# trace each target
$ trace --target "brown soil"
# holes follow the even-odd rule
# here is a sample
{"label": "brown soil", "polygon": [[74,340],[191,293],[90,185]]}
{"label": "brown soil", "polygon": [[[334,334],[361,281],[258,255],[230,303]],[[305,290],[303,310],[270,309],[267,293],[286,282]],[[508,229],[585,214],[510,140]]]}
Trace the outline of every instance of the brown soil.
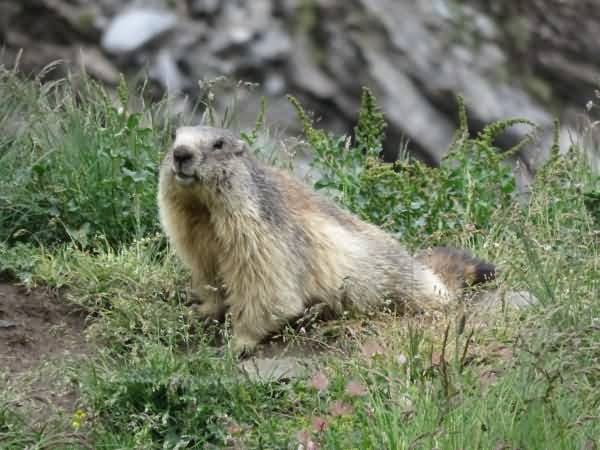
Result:
{"label": "brown soil", "polygon": [[23,407],[34,421],[41,420],[52,409],[72,410],[77,397],[74,387],[69,383],[63,367],[65,362],[84,357],[88,348],[84,337],[85,316],[73,306],[64,302],[58,294],[45,290],[29,290],[23,287],[0,283],[0,388],[6,389],[8,396],[16,406]]}

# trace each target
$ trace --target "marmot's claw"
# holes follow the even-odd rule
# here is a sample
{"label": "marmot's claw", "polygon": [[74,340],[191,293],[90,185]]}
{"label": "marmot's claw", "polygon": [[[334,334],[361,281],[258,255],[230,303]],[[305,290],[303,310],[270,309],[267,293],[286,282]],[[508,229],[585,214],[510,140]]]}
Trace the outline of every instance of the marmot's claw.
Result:
{"label": "marmot's claw", "polygon": [[255,341],[248,339],[242,339],[233,337],[232,347],[234,355],[239,359],[246,359],[254,354],[256,350],[257,344]]}
{"label": "marmot's claw", "polygon": [[247,359],[251,356],[253,352],[247,349],[243,349],[235,353],[237,354],[235,355],[238,360],[243,360]]}
{"label": "marmot's claw", "polygon": [[190,307],[195,315],[207,325],[215,321],[219,322],[223,313],[223,308],[215,303],[203,302],[205,303],[195,303]]}

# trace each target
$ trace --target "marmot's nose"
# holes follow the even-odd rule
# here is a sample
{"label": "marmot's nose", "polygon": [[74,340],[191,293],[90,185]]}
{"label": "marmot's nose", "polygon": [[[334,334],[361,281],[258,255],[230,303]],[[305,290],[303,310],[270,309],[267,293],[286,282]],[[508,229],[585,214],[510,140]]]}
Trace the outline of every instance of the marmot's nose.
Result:
{"label": "marmot's nose", "polygon": [[176,147],[173,151],[173,157],[176,164],[181,165],[191,160],[193,156],[192,152],[189,148],[185,147]]}

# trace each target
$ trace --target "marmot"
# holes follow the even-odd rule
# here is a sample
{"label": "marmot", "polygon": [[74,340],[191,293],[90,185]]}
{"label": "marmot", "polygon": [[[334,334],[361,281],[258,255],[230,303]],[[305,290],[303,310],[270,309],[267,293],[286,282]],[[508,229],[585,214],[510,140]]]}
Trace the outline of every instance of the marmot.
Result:
{"label": "marmot", "polygon": [[245,142],[228,130],[205,126],[178,128],[172,147],[163,159],[160,170],[158,200],[161,224],[181,260],[192,271],[192,287],[202,302],[199,309],[203,316],[218,318],[231,311],[233,348],[237,352],[249,352],[268,335],[279,330],[283,324],[302,315],[307,308],[320,302],[336,313],[350,307],[362,311],[390,301],[399,305],[429,308],[451,302],[466,284],[477,283],[494,277],[495,267],[462,251],[438,247],[414,257],[394,238],[374,225],[364,222],[329,199],[314,191],[288,171],[269,166],[256,159]]}

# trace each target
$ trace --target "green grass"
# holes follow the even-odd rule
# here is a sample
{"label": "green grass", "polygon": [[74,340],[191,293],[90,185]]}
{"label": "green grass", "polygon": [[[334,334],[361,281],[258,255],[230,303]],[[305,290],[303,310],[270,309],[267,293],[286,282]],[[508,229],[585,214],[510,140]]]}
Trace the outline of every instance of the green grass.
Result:
{"label": "green grass", "polygon": [[109,96],[105,90],[86,77],[43,84],[36,80],[24,83],[11,71],[0,69],[0,95],[3,99],[0,119],[0,241],[37,241],[49,244],[71,239],[85,245],[98,236],[102,236],[114,243],[123,243],[157,230],[155,193],[158,161],[170,135],[168,122],[160,119],[166,103],[142,105],[133,113],[130,109],[141,96],[131,98],[126,85],[122,82],[116,98]]}
{"label": "green grass", "polygon": [[[87,358],[63,368],[81,394],[75,414],[43,428],[31,426],[7,389],[0,394],[0,448],[237,448],[297,449],[300,443],[316,442],[323,448],[561,449],[594,448],[600,435],[600,248],[594,196],[599,187],[577,146],[563,155],[555,152],[538,177],[527,204],[518,204],[512,177],[493,146],[493,137],[514,122],[494,123],[480,136],[470,137],[464,119],[451,152],[440,168],[427,168],[407,158],[392,166],[376,161],[386,125],[370,92],[365,91],[359,123],[352,141],[316,129],[297,103],[306,134],[323,177],[316,183],[349,209],[393,232],[411,248],[444,241],[462,245],[503,268],[497,286],[533,292],[541,303],[526,311],[506,311],[462,323],[460,311],[443,317],[400,318],[383,315],[318,324],[306,332],[286,330],[285,337],[296,341],[320,341],[327,350],[319,356],[317,381],[308,376],[288,382],[256,382],[239,371],[227,345],[221,350],[217,343],[229,343],[229,327],[198,323],[186,303],[189,276],[157,231],[155,198],[157,161],[171,125],[156,125],[157,104],[137,106],[142,113],[118,111],[103,89],[85,80],[78,98],[66,81],[48,87],[5,71],[0,76],[0,90],[5,98],[0,111],[0,274],[29,284],[62,289],[65,300],[79,305],[89,313],[88,337],[95,351]],[[260,117],[255,130],[246,131],[246,139],[260,151],[264,123]],[[124,202],[134,192],[136,200]]]}

